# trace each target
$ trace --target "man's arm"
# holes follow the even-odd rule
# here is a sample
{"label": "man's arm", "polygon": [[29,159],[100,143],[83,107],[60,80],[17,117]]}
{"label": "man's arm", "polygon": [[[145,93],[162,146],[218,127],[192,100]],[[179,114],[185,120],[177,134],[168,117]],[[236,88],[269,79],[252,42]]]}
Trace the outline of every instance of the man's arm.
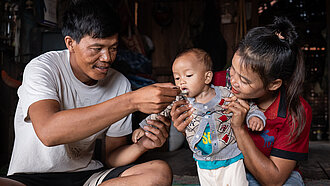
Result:
{"label": "man's arm", "polygon": [[126,165],[133,162],[138,159],[141,155],[150,149],[152,149],[163,146],[163,145],[168,137],[168,133],[170,124],[170,120],[162,116],[159,116],[157,121],[153,120],[148,121],[148,125],[152,125],[155,127],[149,126],[145,127],[151,132],[146,132],[146,134],[136,143],[127,146],[127,136],[121,137],[112,137],[106,136],[106,164],[110,167],[116,167]]}
{"label": "man's arm", "polygon": [[138,111],[149,113],[156,113],[161,111],[176,98],[175,97],[179,92],[179,90],[173,88],[173,84],[157,84],[145,87],[138,90],[121,95],[107,101],[92,106],[61,111],[60,104],[54,100],[43,100],[33,103],[29,108],[28,113],[39,139],[47,146],[51,146],[73,142],[83,139],[105,128],[133,112]]}

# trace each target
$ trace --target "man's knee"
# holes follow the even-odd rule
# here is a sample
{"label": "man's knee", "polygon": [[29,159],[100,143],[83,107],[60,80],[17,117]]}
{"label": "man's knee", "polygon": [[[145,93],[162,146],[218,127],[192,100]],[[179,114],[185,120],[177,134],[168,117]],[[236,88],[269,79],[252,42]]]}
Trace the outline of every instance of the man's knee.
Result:
{"label": "man's knee", "polygon": [[152,166],[152,174],[154,174],[154,177],[156,181],[157,181],[159,185],[171,185],[172,183],[173,176],[171,167],[169,165],[167,162],[160,160],[155,160],[150,163],[154,166]]}
{"label": "man's knee", "polygon": [[25,186],[25,184],[23,184],[17,181],[11,179],[5,178],[0,177],[0,185],[3,186]]}
{"label": "man's knee", "polygon": [[144,163],[138,164],[126,170],[121,174],[120,175],[118,179],[111,179],[104,182],[103,181],[103,185],[114,185],[117,183],[127,183],[127,185],[133,185],[154,186],[171,186],[172,184],[172,177],[173,179],[172,171],[170,167],[165,161],[159,160],[152,160],[154,161],[149,161]]}

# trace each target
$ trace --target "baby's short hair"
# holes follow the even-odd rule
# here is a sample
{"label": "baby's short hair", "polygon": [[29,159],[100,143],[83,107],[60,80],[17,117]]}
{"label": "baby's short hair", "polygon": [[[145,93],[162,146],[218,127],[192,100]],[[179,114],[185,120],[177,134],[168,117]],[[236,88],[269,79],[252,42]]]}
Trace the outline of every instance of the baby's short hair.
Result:
{"label": "baby's short hair", "polygon": [[207,52],[202,49],[198,48],[189,48],[191,49],[187,49],[180,53],[176,56],[176,59],[184,55],[189,54],[189,53],[194,54],[198,61],[203,63],[207,71],[212,71],[212,66],[213,66],[211,57],[210,56]]}

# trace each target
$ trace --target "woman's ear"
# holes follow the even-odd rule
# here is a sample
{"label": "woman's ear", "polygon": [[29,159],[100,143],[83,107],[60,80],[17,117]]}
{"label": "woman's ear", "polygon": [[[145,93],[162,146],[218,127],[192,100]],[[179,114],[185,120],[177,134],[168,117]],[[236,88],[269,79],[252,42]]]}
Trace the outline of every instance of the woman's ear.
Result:
{"label": "woman's ear", "polygon": [[213,72],[211,71],[207,71],[205,74],[205,84],[210,84],[212,81],[213,76]]}
{"label": "woman's ear", "polygon": [[281,79],[277,79],[275,80],[268,85],[268,90],[271,91],[277,90],[277,89],[281,87],[282,83],[282,80]]}
{"label": "woman's ear", "polygon": [[65,40],[66,47],[68,48],[69,52],[73,52],[72,53],[74,52],[74,47],[73,46],[74,42],[73,38],[72,38],[69,36],[65,36],[64,40]]}

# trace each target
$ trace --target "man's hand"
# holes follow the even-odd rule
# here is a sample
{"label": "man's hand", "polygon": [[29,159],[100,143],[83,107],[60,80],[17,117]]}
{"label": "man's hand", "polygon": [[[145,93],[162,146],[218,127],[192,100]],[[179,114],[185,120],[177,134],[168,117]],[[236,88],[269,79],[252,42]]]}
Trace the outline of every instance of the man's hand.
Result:
{"label": "man's hand", "polygon": [[194,110],[190,104],[185,100],[181,100],[174,103],[170,113],[173,122],[173,126],[180,132],[184,133],[186,128],[192,120],[192,114]]}
{"label": "man's hand", "polygon": [[159,120],[149,120],[146,122],[150,125],[153,125],[154,127],[146,125],[144,128],[145,132],[146,131],[144,136],[138,141],[138,144],[142,145],[145,149],[152,149],[163,146],[163,145],[166,141],[167,137],[168,139],[169,133],[168,135],[170,124],[171,124],[169,119],[164,117],[165,116],[158,116],[157,119]]}
{"label": "man's hand", "polygon": [[146,113],[150,114],[151,113],[158,113],[162,111],[163,110],[175,100],[176,96],[180,93],[180,89],[170,83],[158,83],[156,84],[155,84],[144,87],[132,92],[133,96],[133,97],[130,101],[131,104],[136,107],[136,110]]}

